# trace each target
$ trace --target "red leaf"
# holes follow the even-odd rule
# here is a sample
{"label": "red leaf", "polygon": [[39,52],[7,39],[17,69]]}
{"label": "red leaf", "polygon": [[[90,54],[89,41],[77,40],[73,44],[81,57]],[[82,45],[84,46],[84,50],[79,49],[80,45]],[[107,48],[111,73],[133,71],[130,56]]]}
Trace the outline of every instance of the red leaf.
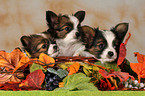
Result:
{"label": "red leaf", "polygon": [[18,86],[20,87],[24,86],[28,87],[37,88],[41,88],[41,86],[44,80],[45,76],[45,75],[40,68],[39,70],[37,70],[27,75],[26,80],[25,80]]}
{"label": "red leaf", "polygon": [[117,66],[121,65],[124,60],[126,56],[126,48],[124,43],[121,43],[119,51],[119,57],[117,62]]}
{"label": "red leaf", "polygon": [[7,82],[9,83],[1,84],[0,86],[0,90],[11,90],[15,91],[28,90],[41,90],[38,88],[32,88],[24,86],[25,87],[19,87],[19,84],[22,82]]}
{"label": "red leaf", "polygon": [[120,44],[119,53],[119,57],[117,62],[117,66],[121,65],[124,60],[126,56],[126,46],[125,46],[127,43],[131,35],[129,32],[129,35],[127,39],[126,38],[125,42]]}
{"label": "red leaf", "polygon": [[121,72],[117,71],[111,72],[113,73],[108,73],[107,71],[100,69],[99,72],[104,78],[109,78],[113,76],[114,77],[118,77],[122,83],[123,82],[125,81],[130,77],[132,77],[130,78],[134,80],[134,77],[130,75],[128,74],[130,73]]}
{"label": "red leaf", "polygon": [[15,82],[17,83],[13,82],[12,83],[8,83],[2,84],[0,90],[13,90],[14,91],[21,90],[21,88],[19,86],[20,82]]}

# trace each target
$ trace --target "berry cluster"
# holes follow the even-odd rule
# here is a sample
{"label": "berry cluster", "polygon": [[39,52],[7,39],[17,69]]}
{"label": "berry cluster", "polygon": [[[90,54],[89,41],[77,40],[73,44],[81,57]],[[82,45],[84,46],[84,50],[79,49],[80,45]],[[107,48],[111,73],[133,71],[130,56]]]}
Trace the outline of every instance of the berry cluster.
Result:
{"label": "berry cluster", "polygon": [[50,91],[54,90],[54,89],[59,87],[59,82],[62,82],[62,79],[57,75],[53,73],[51,73],[47,71],[45,74],[46,88],[46,90]]}

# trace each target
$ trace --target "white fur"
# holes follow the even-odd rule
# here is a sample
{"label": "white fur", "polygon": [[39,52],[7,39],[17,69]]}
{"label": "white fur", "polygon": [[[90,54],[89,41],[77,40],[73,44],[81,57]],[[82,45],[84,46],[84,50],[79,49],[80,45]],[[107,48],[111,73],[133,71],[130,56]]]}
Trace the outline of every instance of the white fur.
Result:
{"label": "white fur", "polygon": [[68,33],[64,39],[56,39],[56,42],[59,48],[59,55],[57,56],[74,56],[85,55],[89,57],[90,55],[92,56],[91,54],[85,51],[83,50],[85,50],[85,46],[83,44],[80,40],[76,38],[76,32],[78,32],[78,28],[77,27],[79,23],[79,20],[74,16],[70,16],[69,14],[68,18],[69,17],[71,22],[73,22],[74,28],[71,32]]}
{"label": "white fur", "polygon": [[41,33],[35,35],[39,35],[47,39],[48,38],[45,34]]}
{"label": "white fur", "polygon": [[[104,36],[107,41],[107,46],[109,46],[105,49],[104,50],[102,54],[101,55],[101,59],[98,59],[103,63],[108,62],[112,62],[113,61],[117,58],[117,54],[115,49],[113,47],[113,41],[115,38],[115,34],[110,31],[103,31],[103,34]],[[109,57],[108,54],[109,51],[111,51],[115,54],[111,57]]]}
{"label": "white fur", "polygon": [[48,49],[48,53],[47,54],[51,57],[55,57],[59,54],[57,50],[55,53],[54,46],[56,46],[56,44],[50,44]]}

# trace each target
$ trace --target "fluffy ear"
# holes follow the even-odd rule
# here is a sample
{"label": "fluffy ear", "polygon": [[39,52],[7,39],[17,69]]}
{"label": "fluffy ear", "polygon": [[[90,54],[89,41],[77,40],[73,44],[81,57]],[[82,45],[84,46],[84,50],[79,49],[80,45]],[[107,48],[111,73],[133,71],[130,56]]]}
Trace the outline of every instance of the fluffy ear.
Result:
{"label": "fluffy ear", "polygon": [[20,40],[21,40],[21,42],[24,47],[28,47],[30,45],[31,39],[30,37],[26,36],[22,36]]}
{"label": "fluffy ear", "polygon": [[46,20],[48,24],[49,27],[52,28],[53,28],[55,23],[57,23],[58,19],[58,17],[54,12],[50,11],[46,11]]}
{"label": "fluffy ear", "polygon": [[128,30],[129,24],[130,23],[120,23],[116,25],[111,31],[112,31],[123,41],[124,38]]}
{"label": "fluffy ear", "polygon": [[83,26],[79,28],[79,30],[81,37],[82,40],[86,46],[86,48],[90,48],[93,42],[95,36],[95,32],[94,29],[88,26]]}
{"label": "fluffy ear", "polygon": [[79,11],[75,13],[74,16],[77,17],[80,23],[84,20],[85,16],[85,11]]}

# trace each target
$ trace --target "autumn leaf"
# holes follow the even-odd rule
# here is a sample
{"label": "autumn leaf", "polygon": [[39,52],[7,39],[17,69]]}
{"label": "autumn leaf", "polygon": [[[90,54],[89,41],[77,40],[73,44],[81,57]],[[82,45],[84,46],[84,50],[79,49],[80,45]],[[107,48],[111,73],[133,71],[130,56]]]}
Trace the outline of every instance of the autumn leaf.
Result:
{"label": "autumn leaf", "polygon": [[139,63],[130,63],[130,66],[133,71],[138,75],[138,81],[140,84],[140,79],[143,78],[145,78],[145,56],[138,53],[135,53],[136,56],[137,54],[137,58]]}
{"label": "autumn leaf", "polygon": [[7,82],[21,82],[21,79],[19,79],[24,77],[24,74],[21,72],[17,72],[19,73],[10,74],[8,73],[4,73],[0,74],[0,84],[3,84]]}
{"label": "autumn leaf", "polygon": [[40,88],[32,88],[24,86],[25,87],[19,87],[19,84],[22,82],[7,82],[9,83],[1,84],[0,89],[1,90],[10,90],[17,91],[28,90],[26,91],[35,90],[40,90]]}
{"label": "autumn leaf", "polygon": [[[17,69],[21,68],[19,69],[24,69],[27,65],[28,67],[28,63],[27,62],[29,61],[29,57],[27,57],[23,56],[18,63],[16,67],[13,71],[13,74]],[[20,67],[25,66],[22,68]]]}
{"label": "autumn leaf", "polygon": [[26,79],[23,81],[22,82],[19,86],[20,87],[24,87],[24,86],[28,87],[37,88],[41,88],[41,86],[44,80],[45,76],[45,75],[41,69],[37,70],[27,75]]}
{"label": "autumn leaf", "polygon": [[121,65],[124,60],[126,56],[126,46],[125,46],[127,43],[131,35],[131,33],[129,33],[129,35],[125,41],[125,42],[120,44],[119,53],[119,57],[117,62],[117,66]]}
{"label": "autumn leaf", "polygon": [[13,90],[14,91],[21,90],[21,88],[19,86],[20,82],[14,82],[10,83],[6,83],[1,85],[0,90]]}
{"label": "autumn leaf", "polygon": [[[18,82],[22,81],[19,79],[24,77],[24,75],[22,71],[20,72],[18,72],[14,73],[18,68],[23,69],[25,68],[27,64],[25,64],[28,60],[28,58],[24,56],[26,55],[18,48],[17,48],[15,49],[10,53],[8,53],[4,51],[0,51],[0,66],[1,70],[0,74],[1,72],[0,77],[0,84],[2,84],[8,82]],[[13,71],[13,74],[12,72]]]}
{"label": "autumn leaf", "polygon": [[[53,67],[55,64],[52,63],[55,63],[55,60],[47,55],[43,53],[41,53],[39,57],[38,62],[35,63],[39,63],[41,65],[45,65],[45,64],[49,67]],[[51,62],[52,64],[50,64]]]}
{"label": "autumn leaf", "polygon": [[69,70],[69,74],[67,75],[73,75],[71,74],[77,73],[80,67],[80,64],[77,62],[75,63],[69,67],[68,68],[67,70]]}
{"label": "autumn leaf", "polygon": [[115,71],[111,73],[108,73],[107,71],[100,69],[99,72],[104,78],[109,78],[113,76],[114,77],[118,77],[120,81],[120,82],[124,82],[127,81],[127,80],[130,76],[133,81],[134,79],[134,77],[130,75],[128,74],[130,73],[123,72]]}
{"label": "autumn leaf", "polygon": [[134,52],[135,58],[137,55],[137,59],[139,63],[143,63],[144,61],[144,59],[145,55],[141,54],[138,52]]}
{"label": "autumn leaf", "polygon": [[0,67],[5,67],[7,70],[14,69],[14,67],[11,63],[11,57],[10,53],[6,53],[5,51],[0,51]]}

